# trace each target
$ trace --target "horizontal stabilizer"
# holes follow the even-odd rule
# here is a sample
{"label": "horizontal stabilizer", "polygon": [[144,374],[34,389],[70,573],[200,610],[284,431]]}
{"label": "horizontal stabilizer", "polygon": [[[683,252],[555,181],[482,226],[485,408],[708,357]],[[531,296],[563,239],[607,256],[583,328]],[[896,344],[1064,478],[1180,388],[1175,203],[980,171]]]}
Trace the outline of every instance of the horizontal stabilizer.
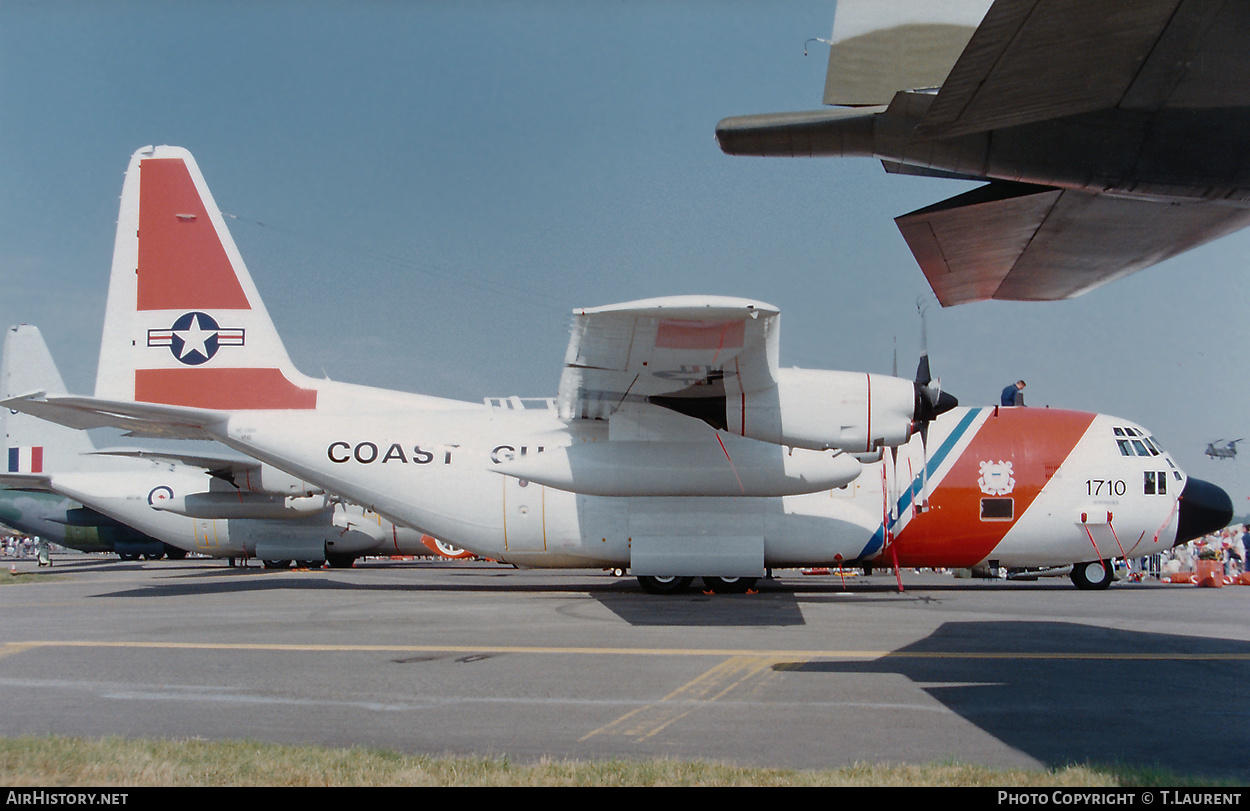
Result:
{"label": "horizontal stabilizer", "polygon": [[1201,202],[1168,204],[1015,183],[993,183],[895,219],[897,224],[943,306],[990,299],[1017,300],[1054,300],[1070,298],[1249,225],[1250,210]]}
{"label": "horizontal stabilizer", "polygon": [[47,492],[51,492],[50,482],[51,478],[50,474],[14,473],[0,472],[0,488],[12,490],[21,490]]}
{"label": "horizontal stabilizer", "polygon": [[110,427],[131,431],[134,435],[175,439],[215,439],[205,430],[207,426],[223,423],[229,418],[229,413],[188,407],[168,406],[126,401],[113,401],[97,398],[69,396],[48,397],[41,393],[12,397],[0,402],[0,406],[41,418],[68,427],[85,430]]}
{"label": "horizontal stabilizer", "polygon": [[92,452],[92,455],[99,456],[136,458],[174,462],[207,470],[232,471],[244,471],[257,469],[262,464],[253,459],[237,455],[182,452],[160,449],[122,448],[107,448]]}

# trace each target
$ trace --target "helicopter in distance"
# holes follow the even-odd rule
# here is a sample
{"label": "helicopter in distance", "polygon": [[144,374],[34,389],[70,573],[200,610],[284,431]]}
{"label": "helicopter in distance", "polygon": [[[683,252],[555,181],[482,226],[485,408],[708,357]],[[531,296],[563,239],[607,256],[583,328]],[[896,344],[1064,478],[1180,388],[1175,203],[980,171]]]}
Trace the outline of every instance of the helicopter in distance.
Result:
{"label": "helicopter in distance", "polygon": [[1240,438],[1229,441],[1223,445],[1217,445],[1223,440],[1217,440],[1208,444],[1205,454],[1214,459],[1232,459],[1236,457],[1237,451],[1236,444],[1245,438]]}

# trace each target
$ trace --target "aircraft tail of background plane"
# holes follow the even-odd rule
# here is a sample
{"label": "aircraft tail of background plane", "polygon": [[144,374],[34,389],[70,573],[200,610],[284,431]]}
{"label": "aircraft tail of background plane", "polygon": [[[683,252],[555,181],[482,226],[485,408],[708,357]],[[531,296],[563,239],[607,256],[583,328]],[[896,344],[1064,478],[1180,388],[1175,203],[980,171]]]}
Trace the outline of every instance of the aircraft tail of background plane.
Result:
{"label": "aircraft tail of background plane", "polygon": [[[45,474],[94,449],[94,445],[86,432],[65,427],[25,414],[3,409],[0,413],[0,425],[5,437],[5,455],[0,460],[0,472],[11,474]],[[66,388],[39,330],[32,325],[18,325],[7,330],[0,362],[0,399],[41,391],[52,396],[66,394]]]}
{"label": "aircraft tail of background plane", "polygon": [[837,0],[824,95],[826,105],[864,106],[889,104],[899,89],[936,88],[942,84],[991,4],[991,0],[950,0],[940,3],[924,0]]}
{"label": "aircraft tail of background plane", "polygon": [[95,392],[99,398],[226,410],[316,408],[317,388],[294,368],[236,246],[190,152],[173,146],[148,146],[137,151],[131,158],[123,188]]}

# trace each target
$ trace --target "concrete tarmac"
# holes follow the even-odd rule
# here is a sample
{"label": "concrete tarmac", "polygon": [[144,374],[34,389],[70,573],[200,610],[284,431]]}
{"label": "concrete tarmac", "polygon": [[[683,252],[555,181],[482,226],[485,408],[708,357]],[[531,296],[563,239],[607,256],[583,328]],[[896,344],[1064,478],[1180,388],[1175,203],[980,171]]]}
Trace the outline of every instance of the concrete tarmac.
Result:
{"label": "concrete tarmac", "polygon": [[124,563],[110,557],[68,554],[47,570],[19,560],[19,578],[0,589],[0,733],[259,740],[287,743],[381,747],[410,753],[504,755],[514,760],[668,757],[799,768],[836,767],[858,762],[909,763],[952,761],[1037,769],[1081,762],[1132,764],[1250,781],[1250,736],[1245,735],[1250,667],[1250,589],[1118,583],[1105,592],[1078,592],[1066,578],[1027,583],[956,579],[946,574],[904,572],[901,593],[892,574],[842,578],[787,572],[760,584],[757,594],[656,596],[643,593],[634,580],[596,571],[523,571],[483,562],[368,560],[351,570],[275,571],[205,560]]}

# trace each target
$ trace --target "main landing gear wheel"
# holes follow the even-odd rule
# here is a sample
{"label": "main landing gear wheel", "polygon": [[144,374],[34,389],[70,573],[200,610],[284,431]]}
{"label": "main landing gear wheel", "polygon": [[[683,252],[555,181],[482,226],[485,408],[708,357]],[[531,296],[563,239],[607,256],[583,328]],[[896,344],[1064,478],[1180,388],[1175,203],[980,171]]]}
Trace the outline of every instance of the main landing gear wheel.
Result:
{"label": "main landing gear wheel", "polygon": [[1070,575],[1072,581],[1077,588],[1083,590],[1099,590],[1108,588],[1114,578],[1112,565],[1110,560],[1092,561],[1075,564]]}
{"label": "main landing gear wheel", "polygon": [[637,580],[644,591],[653,594],[676,594],[686,591],[693,581],[693,577],[665,576],[637,576]]}
{"label": "main landing gear wheel", "polygon": [[269,569],[284,569],[289,568],[292,562],[292,561],[288,559],[286,560],[264,560],[263,563],[264,568]]}

